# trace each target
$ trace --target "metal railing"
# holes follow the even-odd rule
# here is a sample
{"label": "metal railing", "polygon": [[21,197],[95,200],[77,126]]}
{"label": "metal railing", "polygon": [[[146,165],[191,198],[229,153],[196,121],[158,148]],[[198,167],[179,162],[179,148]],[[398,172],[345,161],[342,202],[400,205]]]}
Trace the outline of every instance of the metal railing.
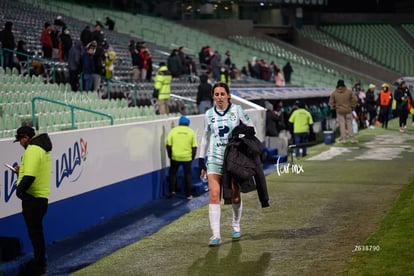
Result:
{"label": "metal railing", "polygon": [[68,107],[71,109],[71,129],[76,129],[75,124],[75,116],[74,111],[75,109],[95,114],[106,117],[110,119],[110,125],[114,125],[114,120],[112,115],[89,109],[74,105],[63,102],[58,101],[47,98],[41,97],[35,97],[31,99],[32,105],[32,125],[35,126],[36,124],[36,108],[35,101],[39,100],[40,101],[44,101]]}
{"label": "metal railing", "polygon": [[[17,51],[18,50],[13,50],[5,48],[0,48],[0,55],[1,59],[0,63],[3,68],[4,61],[3,52],[10,52],[16,55],[26,57],[26,70],[30,77],[31,69],[31,61],[38,61],[42,63],[44,65],[48,65],[52,67],[52,80],[54,84],[56,80],[57,62],[56,62],[52,60],[42,58],[25,53]],[[46,69],[44,66],[44,71],[45,77],[49,77],[47,75]]]}
{"label": "metal railing", "polygon": [[109,101],[111,97],[111,92],[110,83],[117,83],[125,86],[130,87],[133,89],[133,102],[134,106],[137,106],[137,90],[138,88],[136,84],[132,83],[126,82],[119,80],[111,78],[112,79],[105,78],[107,90],[107,97]]}

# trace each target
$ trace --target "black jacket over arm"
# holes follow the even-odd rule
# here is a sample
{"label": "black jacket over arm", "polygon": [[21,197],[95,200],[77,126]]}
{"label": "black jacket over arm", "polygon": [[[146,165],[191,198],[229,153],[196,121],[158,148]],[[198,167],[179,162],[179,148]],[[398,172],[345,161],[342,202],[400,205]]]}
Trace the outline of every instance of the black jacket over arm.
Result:
{"label": "black jacket over arm", "polygon": [[262,166],[261,157],[263,150],[263,145],[257,138],[253,127],[248,126],[241,124],[232,131],[232,135],[226,147],[224,156],[223,173],[223,197],[226,204],[230,204],[232,196],[232,179],[240,188],[241,192],[245,193],[256,189],[262,206],[264,208],[269,206],[269,200],[266,181]]}

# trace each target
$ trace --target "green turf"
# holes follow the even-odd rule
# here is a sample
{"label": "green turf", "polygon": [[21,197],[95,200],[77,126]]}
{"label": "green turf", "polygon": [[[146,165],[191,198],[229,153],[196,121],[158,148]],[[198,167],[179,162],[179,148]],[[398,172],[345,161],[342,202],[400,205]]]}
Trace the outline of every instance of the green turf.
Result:
{"label": "green turf", "polygon": [[[413,166],[414,157],[409,148],[413,147],[412,131],[402,134],[397,131],[396,122],[392,121],[389,130],[369,129],[360,132],[357,138],[361,141],[356,145],[319,145],[309,148],[309,158],[297,161],[304,171],[298,174],[291,172],[279,176],[276,171],[267,177],[271,208],[261,209],[255,192],[243,195],[242,239],[233,243],[230,236],[231,207],[222,205],[222,232],[223,244],[217,248],[209,248],[207,244],[210,236],[207,207],[200,208],[180,218],[156,233],[112,254],[96,263],[77,272],[72,275],[337,275],[344,271],[349,274],[378,275],[384,266],[388,267],[389,274],[404,275],[413,258],[412,243],[405,242],[412,237],[413,185],[408,186],[414,175]],[[333,148],[337,149],[344,148],[348,151],[324,161],[313,161],[308,159]],[[378,153],[377,148],[390,150],[398,153],[393,160],[372,160],[366,157]],[[379,245],[381,249],[377,252],[353,252],[356,246],[365,245]],[[386,212],[386,218],[380,223]]]}
{"label": "green turf", "polygon": [[414,180],[410,184],[400,195],[393,206],[382,221],[378,230],[365,241],[364,245],[355,249],[355,256],[345,269],[343,275],[414,275],[414,266],[412,262],[414,259],[414,219]]}

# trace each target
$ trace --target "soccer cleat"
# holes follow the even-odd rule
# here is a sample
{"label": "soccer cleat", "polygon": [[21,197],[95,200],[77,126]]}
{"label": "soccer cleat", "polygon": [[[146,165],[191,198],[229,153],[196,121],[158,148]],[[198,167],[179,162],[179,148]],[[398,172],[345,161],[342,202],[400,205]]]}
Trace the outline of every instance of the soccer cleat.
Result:
{"label": "soccer cleat", "polygon": [[232,228],[232,239],[240,239],[241,235],[241,234],[240,230],[236,230],[235,228]]}
{"label": "soccer cleat", "polygon": [[221,238],[220,238],[213,236],[210,239],[209,243],[209,247],[213,247],[218,246],[221,244]]}

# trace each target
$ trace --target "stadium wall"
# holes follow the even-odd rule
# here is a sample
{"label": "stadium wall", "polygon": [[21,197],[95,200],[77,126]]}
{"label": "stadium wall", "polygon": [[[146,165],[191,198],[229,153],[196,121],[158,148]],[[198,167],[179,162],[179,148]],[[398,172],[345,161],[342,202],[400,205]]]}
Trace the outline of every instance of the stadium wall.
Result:
{"label": "stadium wall", "polygon": [[[49,209],[44,221],[45,234],[47,244],[84,230],[130,209],[142,206],[149,202],[163,197],[166,193],[166,187],[165,176],[169,163],[165,148],[165,142],[168,132],[178,123],[178,117],[171,117],[162,119],[144,122],[89,129],[75,130],[53,133],[49,134],[53,143],[52,158],[51,194],[49,200]],[[22,242],[23,250],[26,254],[32,250],[21,212],[21,202],[15,195],[16,175],[10,173],[10,170],[2,165],[0,188],[0,236],[7,237],[18,237]],[[14,144],[11,139],[0,139],[0,162],[15,165],[19,164],[24,149],[18,144]],[[247,111],[257,128],[259,139],[264,140],[265,116],[264,110],[252,103]],[[204,124],[202,115],[189,116],[191,122],[190,126],[196,131],[198,140],[200,142]]]}

